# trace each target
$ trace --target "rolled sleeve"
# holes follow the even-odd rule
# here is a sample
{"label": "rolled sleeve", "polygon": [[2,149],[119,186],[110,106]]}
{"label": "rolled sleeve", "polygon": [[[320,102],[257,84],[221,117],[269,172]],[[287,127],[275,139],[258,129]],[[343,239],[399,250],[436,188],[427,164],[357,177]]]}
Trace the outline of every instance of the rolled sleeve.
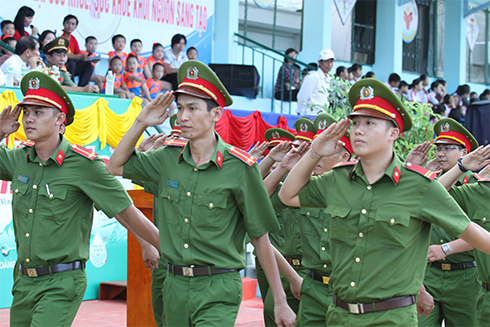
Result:
{"label": "rolled sleeve", "polygon": [[123,166],[123,177],[128,179],[142,181],[147,181],[151,182],[158,183],[158,179],[161,175],[162,165],[162,160],[158,160],[163,156],[163,152],[167,148],[162,148],[157,150],[143,153],[135,150],[127,162]]}
{"label": "rolled sleeve", "polygon": [[314,207],[325,208],[327,205],[325,195],[326,195],[325,190],[321,185],[328,185],[327,177],[331,174],[329,173],[318,176],[313,176],[307,184],[303,188],[299,193],[300,207]]}

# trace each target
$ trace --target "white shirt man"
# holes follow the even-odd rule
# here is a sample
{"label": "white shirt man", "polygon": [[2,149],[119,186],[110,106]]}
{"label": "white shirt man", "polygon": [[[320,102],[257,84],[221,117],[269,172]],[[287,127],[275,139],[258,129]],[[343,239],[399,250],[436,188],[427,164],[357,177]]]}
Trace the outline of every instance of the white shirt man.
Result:
{"label": "white shirt man", "polygon": [[333,51],[329,49],[325,49],[320,52],[318,62],[318,70],[310,72],[304,79],[297,97],[298,101],[297,112],[299,115],[312,114],[316,114],[320,111],[316,108],[308,108],[308,105],[318,105],[323,106],[324,104],[328,104],[329,92],[329,83],[331,78],[328,74],[332,68],[335,59]]}

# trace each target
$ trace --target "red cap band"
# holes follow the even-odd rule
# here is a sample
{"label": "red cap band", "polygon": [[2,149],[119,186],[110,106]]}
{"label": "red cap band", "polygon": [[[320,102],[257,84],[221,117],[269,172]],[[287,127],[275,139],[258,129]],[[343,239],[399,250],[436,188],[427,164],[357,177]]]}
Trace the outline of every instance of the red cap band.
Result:
{"label": "red cap band", "polygon": [[403,131],[404,123],[403,118],[396,108],[387,100],[383,98],[374,96],[372,99],[364,99],[359,98],[353,108],[354,112],[360,109],[369,109],[374,110],[395,121],[399,129]]}
{"label": "red cap band", "polygon": [[295,139],[300,139],[308,141],[310,141],[315,137],[315,133],[310,131],[306,132],[298,131],[297,135],[296,135]]}
{"label": "red cap band", "polygon": [[202,78],[193,79],[189,79],[186,77],[179,86],[179,89],[183,87],[189,87],[194,88],[200,91],[205,93],[213,99],[219,106],[224,107],[226,103],[226,101],[224,97],[221,93],[218,88],[216,88],[213,84]]}
{"label": "red cap band", "polygon": [[350,138],[345,135],[341,137],[340,142],[341,140],[344,144],[344,147],[350,154],[352,157],[353,151],[351,143]]}
{"label": "red cap band", "polygon": [[458,142],[459,143],[465,147],[468,151],[469,152],[471,152],[471,143],[468,138],[467,138],[463,135],[462,134],[455,131],[451,131],[446,132],[442,132],[436,137],[436,141],[440,139],[446,139]]}
{"label": "red cap band", "polygon": [[63,99],[55,93],[47,89],[43,88],[37,89],[29,89],[24,97],[24,100],[29,99],[34,99],[43,101],[51,104],[60,110],[68,116],[69,109],[67,105]]}

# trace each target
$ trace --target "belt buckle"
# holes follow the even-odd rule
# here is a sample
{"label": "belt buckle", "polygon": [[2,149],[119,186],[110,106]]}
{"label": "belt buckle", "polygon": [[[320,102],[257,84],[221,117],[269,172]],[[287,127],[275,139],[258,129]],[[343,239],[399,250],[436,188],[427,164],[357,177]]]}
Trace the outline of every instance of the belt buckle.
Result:
{"label": "belt buckle", "polygon": [[450,271],[451,269],[451,264],[441,264],[441,269],[446,271]]}
{"label": "belt buckle", "polygon": [[325,284],[329,284],[329,281],[330,277],[324,276],[322,276],[323,283]]}
{"label": "belt buckle", "polygon": [[298,259],[292,259],[292,264],[295,266],[299,266],[300,264],[300,260]]}
{"label": "belt buckle", "polygon": [[38,277],[38,276],[36,268],[26,268],[28,277]]}
{"label": "belt buckle", "polygon": [[349,310],[350,313],[355,314],[363,314],[364,312],[364,304],[362,303],[358,303],[354,304],[350,303],[347,303]]}
{"label": "belt buckle", "polygon": [[183,275],[183,276],[190,277],[194,277],[194,273],[193,271],[194,267],[182,267]]}

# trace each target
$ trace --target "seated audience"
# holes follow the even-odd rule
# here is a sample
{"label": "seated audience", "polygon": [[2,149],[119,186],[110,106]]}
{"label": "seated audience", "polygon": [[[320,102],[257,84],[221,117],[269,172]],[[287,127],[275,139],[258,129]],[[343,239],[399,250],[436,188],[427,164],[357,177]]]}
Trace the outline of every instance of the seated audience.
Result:
{"label": "seated audience", "polygon": [[[1,40],[9,46],[15,50],[15,48],[17,41],[12,36],[4,35],[6,36],[2,36]],[[5,55],[9,56],[13,55],[13,52],[10,51],[5,48],[1,48],[1,50],[0,52],[2,56]]]}
{"label": "seated audience", "polygon": [[39,43],[34,37],[30,36],[22,36],[17,42],[15,49],[15,53],[11,56],[0,66],[0,70],[6,75],[9,67],[12,67],[14,74],[14,85],[18,86],[21,78],[22,71],[22,67],[25,65],[29,71],[36,68],[39,65],[44,66],[44,64],[39,56]]}
{"label": "seated audience", "polygon": [[164,64],[163,60],[165,54],[163,45],[159,43],[154,43],[152,49],[152,55],[147,58],[148,67],[151,72],[153,68],[153,64],[157,63]]}
{"label": "seated audience", "polygon": [[338,66],[336,70],[335,76],[343,81],[347,81],[349,77],[348,69],[347,68],[343,66]]}
{"label": "seated audience", "polygon": [[198,56],[198,52],[196,48],[194,46],[190,46],[192,47],[189,47],[186,53],[188,58],[188,60],[197,60]]}
{"label": "seated audience", "polygon": [[482,93],[479,98],[481,100],[490,100],[490,89],[485,89]]}
{"label": "seated audience", "polygon": [[38,40],[40,44],[40,56],[45,64],[46,62],[47,64],[47,59],[45,55],[43,50],[46,45],[50,42],[56,38],[56,36],[54,32],[50,30],[46,30],[42,32],[43,33],[39,36]]}
{"label": "seated audience", "polygon": [[15,32],[15,26],[13,22],[9,20],[3,20],[0,25],[1,29],[2,36],[9,36],[13,37]]}
{"label": "seated audience", "polygon": [[143,105],[147,104],[151,101],[151,97],[148,92],[148,88],[147,88],[144,75],[138,71],[138,65],[139,65],[137,57],[129,53],[126,63],[126,72],[124,76],[123,83],[125,83],[128,89],[132,94],[133,96],[137,96],[143,98]]}
{"label": "seated audience", "polygon": [[389,75],[389,78],[387,83],[385,83],[394,93],[398,93],[397,92],[401,79],[399,75],[395,73],[393,73]]}
{"label": "seated audience", "polygon": [[470,100],[469,98],[470,103],[472,103],[479,100],[478,94],[475,92],[471,92],[470,95]]}
{"label": "seated audience", "polygon": [[[114,80],[114,95],[118,95],[120,99],[121,98],[126,99],[131,99],[135,96],[128,90],[125,82],[124,75],[120,73],[123,69],[123,61],[120,57],[116,56],[110,59],[109,69],[113,72]],[[102,93],[106,94],[106,86],[107,74],[103,84],[103,89]]]}
{"label": "seated audience", "polygon": [[[281,93],[282,95],[282,100],[287,101],[297,101],[297,97],[299,84],[299,70],[293,67],[294,61],[286,57],[285,56],[283,65],[280,68],[277,77],[275,87],[275,99],[281,100]],[[296,50],[292,48],[290,48],[285,51],[286,56],[296,59],[298,54]]]}
{"label": "seated audience", "polygon": [[128,55],[123,51],[125,47],[126,42],[126,38],[122,35],[118,34],[112,37],[112,43],[114,50],[115,51],[110,51],[108,54],[109,58],[109,62],[110,62],[112,58],[116,57],[116,56],[122,59],[123,64],[122,69],[119,73],[123,74],[126,63],[127,57]]}
{"label": "seated audience", "polygon": [[363,78],[376,78],[376,76],[374,72],[371,71],[367,73],[366,74]]}
{"label": "seated audience", "polygon": [[406,81],[400,81],[397,92],[398,95],[402,100],[406,100],[406,98],[409,92],[409,86]]}
{"label": "seated audience", "polygon": [[[436,105],[442,102],[442,98],[441,96],[443,92],[443,86],[439,80],[436,80],[431,84],[430,91],[428,95],[429,102],[433,104],[434,105]],[[440,98],[440,100],[437,99]]]}
{"label": "seated audience", "polygon": [[[26,6],[22,6],[19,10],[15,18],[13,24],[14,22],[15,30],[13,36],[18,41],[20,37],[32,35],[33,37],[37,37],[39,32],[37,28],[32,25],[33,17],[35,13],[32,8]],[[31,27],[31,34],[24,30],[27,27]]]}
{"label": "seated audience", "polygon": [[[82,52],[82,54],[86,54],[90,57],[91,63],[94,68],[95,72],[95,65],[101,60],[99,59],[93,59],[99,56],[95,53],[98,43],[97,39],[93,36],[88,36],[85,40],[85,44],[86,50]],[[98,75],[94,73],[93,73],[90,79],[90,81],[94,82],[99,88],[99,90],[103,90],[103,84],[105,79],[104,76]]]}
{"label": "seated audience", "polygon": [[131,50],[130,54],[134,55],[137,58],[138,62],[138,72],[142,73],[144,74],[146,79],[151,78],[152,76],[151,72],[149,69],[147,61],[144,57],[141,56],[142,50],[142,41],[139,39],[133,39],[130,43],[130,48]]}
{"label": "seated audience", "polygon": [[407,96],[407,100],[413,102],[424,103],[421,97],[420,96],[420,91],[423,90],[423,81],[419,78],[413,80],[410,90]]}
{"label": "seated audience", "polygon": [[426,88],[429,84],[429,78],[426,74],[422,74],[419,78],[422,82],[422,90],[419,91],[419,98],[421,99],[421,103],[430,103],[429,100],[429,94]]}
{"label": "seated audience", "polygon": [[348,69],[350,74],[351,72],[352,74],[353,75],[348,78],[350,78],[349,82],[352,84],[353,84],[362,78],[362,66],[358,64],[354,64]]}
{"label": "seated audience", "polygon": [[179,67],[180,69],[181,64],[188,60],[187,56],[184,52],[186,45],[186,37],[181,34],[177,34],[172,37],[171,44],[171,48],[165,51],[164,65],[165,69],[165,75],[162,79],[172,84],[172,90],[178,90],[177,74]]}

